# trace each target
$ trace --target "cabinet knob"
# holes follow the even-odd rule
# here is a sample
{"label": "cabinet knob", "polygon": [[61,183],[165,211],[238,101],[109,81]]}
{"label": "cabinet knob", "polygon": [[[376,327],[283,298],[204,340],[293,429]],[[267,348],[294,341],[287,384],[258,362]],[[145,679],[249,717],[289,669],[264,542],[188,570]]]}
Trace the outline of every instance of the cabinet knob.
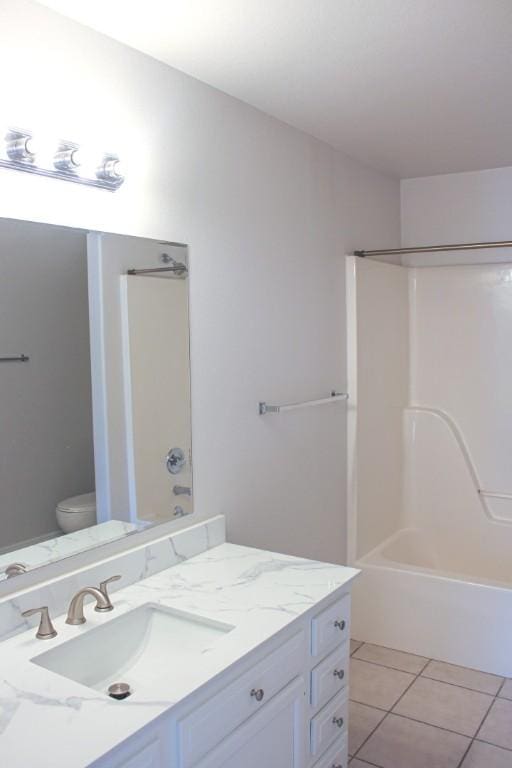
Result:
{"label": "cabinet knob", "polygon": [[337,670],[336,668],[333,673],[333,675],[339,678],[339,680],[342,680],[344,677],[345,673],[343,669]]}
{"label": "cabinet knob", "polygon": [[345,629],[346,625],[346,624],[345,620],[341,619],[342,620],[336,620],[334,623],[334,627],[340,629],[341,631]]}
{"label": "cabinet knob", "polygon": [[264,696],[264,690],[260,688],[258,689],[252,689],[250,695],[256,699],[256,701],[261,702]]}
{"label": "cabinet knob", "polygon": [[338,718],[337,719],[334,715],[332,722],[335,725],[339,728],[342,728],[344,724],[344,720],[342,717]]}

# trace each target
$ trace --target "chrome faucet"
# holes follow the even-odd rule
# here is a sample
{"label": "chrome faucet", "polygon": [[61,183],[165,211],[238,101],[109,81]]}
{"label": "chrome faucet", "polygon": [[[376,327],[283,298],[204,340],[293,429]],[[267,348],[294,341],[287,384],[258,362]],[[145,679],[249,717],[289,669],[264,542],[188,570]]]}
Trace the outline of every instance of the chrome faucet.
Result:
{"label": "chrome faucet", "polygon": [[101,612],[111,611],[113,607],[109,599],[101,590],[94,587],[85,587],[78,591],[72,599],[68,611],[66,623],[72,625],[80,625],[86,622],[84,615],[84,601],[86,596],[90,595],[95,598],[96,602],[95,610]]}
{"label": "chrome faucet", "polygon": [[182,495],[192,496],[192,491],[190,487],[183,486],[179,485],[174,485],[173,488],[173,494],[177,496]]}

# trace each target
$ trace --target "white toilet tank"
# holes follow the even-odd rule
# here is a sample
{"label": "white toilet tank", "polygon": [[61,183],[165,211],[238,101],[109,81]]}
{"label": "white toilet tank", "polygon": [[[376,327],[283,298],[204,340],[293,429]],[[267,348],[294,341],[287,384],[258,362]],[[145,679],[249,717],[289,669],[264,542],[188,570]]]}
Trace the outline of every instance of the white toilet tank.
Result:
{"label": "white toilet tank", "polygon": [[65,499],[59,502],[56,509],[56,516],[59,527],[64,533],[70,533],[96,525],[96,496],[95,492],[90,492]]}

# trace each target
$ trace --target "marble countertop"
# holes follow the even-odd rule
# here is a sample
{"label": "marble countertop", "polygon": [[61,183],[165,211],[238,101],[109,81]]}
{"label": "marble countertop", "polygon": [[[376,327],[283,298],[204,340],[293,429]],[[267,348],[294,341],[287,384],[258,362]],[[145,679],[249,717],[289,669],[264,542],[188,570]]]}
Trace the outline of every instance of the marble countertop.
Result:
{"label": "marble countertop", "polygon": [[[64,615],[54,621],[59,636],[49,641],[36,640],[34,628],[0,643],[0,763],[11,768],[25,768],[36,763],[42,768],[84,768],[164,712],[168,710],[324,599],[348,583],[359,572],[354,569],[286,556],[230,544],[223,544],[117,592],[113,596],[115,610],[107,615],[94,612],[91,605],[86,605],[87,624],[77,627],[66,625]],[[31,662],[32,658],[73,638],[107,622],[144,603],[155,603],[193,613],[235,626],[208,654],[204,654],[181,678],[173,679],[172,692],[167,684],[148,700],[140,696],[117,702],[87,687],[51,672]]]}

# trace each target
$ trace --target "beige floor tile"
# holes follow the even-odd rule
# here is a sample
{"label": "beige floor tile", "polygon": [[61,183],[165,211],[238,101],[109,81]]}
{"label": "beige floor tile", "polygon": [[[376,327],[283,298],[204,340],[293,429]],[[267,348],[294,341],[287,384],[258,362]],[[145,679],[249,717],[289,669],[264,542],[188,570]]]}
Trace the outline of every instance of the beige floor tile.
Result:
{"label": "beige floor tile", "polygon": [[512,700],[512,681],[511,679],[507,679],[504,684],[498,695],[503,698],[510,699]]}
{"label": "beige floor tile", "polygon": [[461,768],[512,768],[512,752],[495,746],[476,741],[472,745],[467,755],[462,764]]}
{"label": "beige floor tile", "polygon": [[357,757],[385,768],[457,768],[470,742],[468,738],[424,724],[389,714],[370,738],[363,746]]}
{"label": "beige floor tile", "polygon": [[354,758],[349,762],[350,768],[373,768],[375,767],[371,765],[356,758]]}
{"label": "beige floor tile", "polygon": [[360,648],[363,644],[362,642],[351,638],[350,643],[350,654],[352,654]]}
{"label": "beige floor tile", "polygon": [[425,678],[419,677],[396,706],[393,712],[433,725],[448,729],[469,736],[474,736],[483,720],[493,700],[489,695]]}
{"label": "beige floor tile", "polygon": [[512,749],[512,701],[505,699],[496,699],[478,734],[478,738],[491,743],[508,749]]}
{"label": "beige floor tile", "polygon": [[420,673],[429,660],[426,658],[366,643],[355,652],[355,658],[379,664],[410,673],[416,674]]}
{"label": "beige floor tile", "polygon": [[354,755],[369,735],[383,719],[386,713],[384,711],[354,702],[350,702],[349,713],[349,754]]}
{"label": "beige floor tile", "polygon": [[426,668],[423,670],[422,675],[436,680],[453,684],[469,688],[473,690],[493,695],[496,695],[503,681],[502,677],[458,666],[436,661],[430,661]]}
{"label": "beige floor tile", "polygon": [[357,702],[387,710],[391,709],[414,679],[413,675],[362,661],[352,657],[350,667],[350,698]]}

